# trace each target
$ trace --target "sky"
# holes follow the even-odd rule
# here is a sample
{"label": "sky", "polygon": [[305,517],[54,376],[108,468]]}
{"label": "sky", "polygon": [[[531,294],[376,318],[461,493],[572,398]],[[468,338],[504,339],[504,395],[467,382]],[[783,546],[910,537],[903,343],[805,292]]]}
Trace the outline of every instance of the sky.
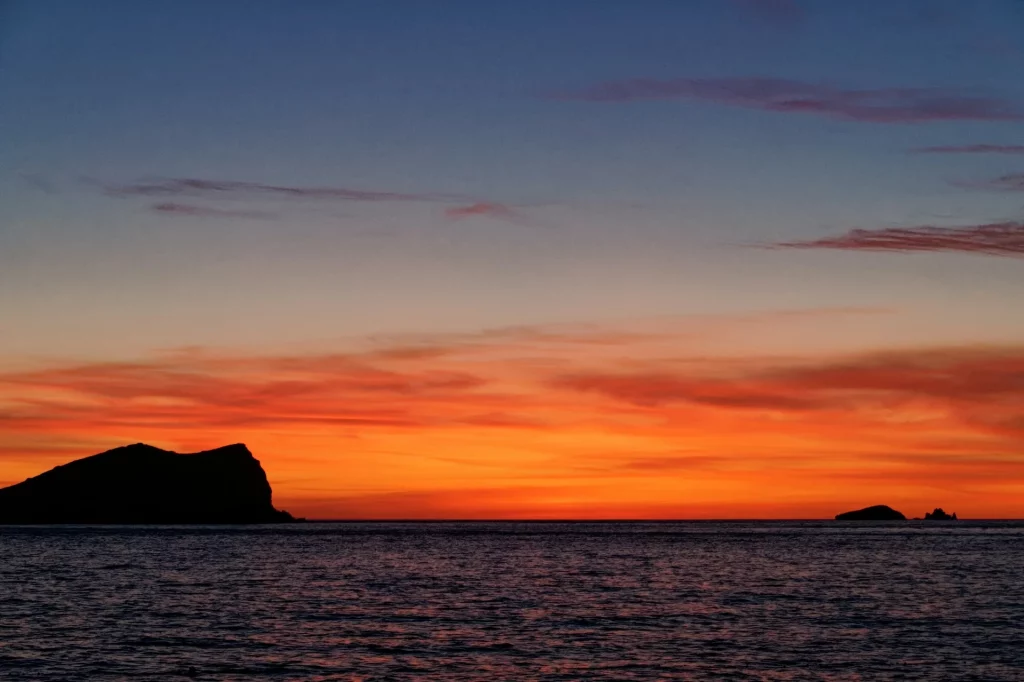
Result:
{"label": "sky", "polygon": [[187,453],[243,441],[265,466],[277,506],[310,518],[826,518],[845,510],[884,502],[916,517],[938,505],[973,518],[1024,517],[1024,68],[1024,3],[1019,0],[827,3],[796,0],[646,0],[642,2],[261,2],[0,1],[0,486],[82,456],[136,441]]}

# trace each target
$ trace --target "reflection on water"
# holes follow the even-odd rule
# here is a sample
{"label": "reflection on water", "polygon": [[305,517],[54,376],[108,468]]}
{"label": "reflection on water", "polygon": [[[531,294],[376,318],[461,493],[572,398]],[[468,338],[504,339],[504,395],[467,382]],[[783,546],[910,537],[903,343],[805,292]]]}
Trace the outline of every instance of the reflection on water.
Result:
{"label": "reflection on water", "polygon": [[957,525],[793,523],[552,524],[512,523],[388,524],[313,524],[285,527],[225,528],[0,528],[0,680],[206,679],[211,680],[571,680],[738,679],[761,680],[1024,680],[1024,523],[961,523]]}

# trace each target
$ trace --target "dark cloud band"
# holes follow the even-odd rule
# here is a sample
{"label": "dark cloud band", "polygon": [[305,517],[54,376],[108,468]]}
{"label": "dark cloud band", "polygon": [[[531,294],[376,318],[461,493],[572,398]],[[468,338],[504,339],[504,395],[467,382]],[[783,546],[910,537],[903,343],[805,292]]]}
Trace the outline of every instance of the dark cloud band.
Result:
{"label": "dark cloud band", "polygon": [[628,102],[642,100],[687,99],[776,112],[814,115],[851,121],[877,123],[920,123],[938,121],[970,120],[991,121],[1024,121],[1024,109],[1014,103],[999,98],[937,88],[894,88],[850,89],[824,84],[770,77],[733,77],[724,78],[631,79],[601,83],[581,90],[566,92],[554,95],[559,99],[599,102]]}

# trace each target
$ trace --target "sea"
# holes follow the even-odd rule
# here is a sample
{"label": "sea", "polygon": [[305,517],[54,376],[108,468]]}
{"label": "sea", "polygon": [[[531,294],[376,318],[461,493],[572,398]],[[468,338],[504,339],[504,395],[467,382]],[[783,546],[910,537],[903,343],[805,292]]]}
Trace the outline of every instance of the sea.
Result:
{"label": "sea", "polygon": [[1024,522],[959,522],[949,523],[734,522],[582,523],[541,522],[327,523],[239,527],[0,527],[0,680],[707,680],[1024,680]]}

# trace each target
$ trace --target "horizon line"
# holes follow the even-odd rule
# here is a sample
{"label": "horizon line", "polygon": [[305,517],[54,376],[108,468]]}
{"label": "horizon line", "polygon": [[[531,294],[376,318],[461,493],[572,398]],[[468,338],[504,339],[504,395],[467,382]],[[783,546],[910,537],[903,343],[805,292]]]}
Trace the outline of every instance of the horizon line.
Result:
{"label": "horizon line", "polygon": [[[659,518],[655,519],[635,518],[600,518],[590,519],[568,518],[527,518],[523,519],[505,518],[409,518],[390,519],[386,518],[342,518],[338,519],[320,518],[302,518],[296,517],[297,521],[305,523],[683,523],[717,523],[782,522],[837,521],[834,517],[752,518]],[[957,521],[1024,521],[1024,517],[993,517],[991,518],[958,518]],[[925,521],[924,517],[885,521],[845,521],[842,523],[898,523],[908,521]]]}

